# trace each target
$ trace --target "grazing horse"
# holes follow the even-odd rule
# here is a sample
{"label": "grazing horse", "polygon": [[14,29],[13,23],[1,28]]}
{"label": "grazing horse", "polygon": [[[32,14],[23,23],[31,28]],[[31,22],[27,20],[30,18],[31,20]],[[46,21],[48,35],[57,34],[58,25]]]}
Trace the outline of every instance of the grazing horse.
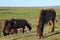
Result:
{"label": "grazing horse", "polygon": [[17,33],[17,29],[20,28],[24,29],[23,30],[22,33],[24,33],[25,25],[29,30],[30,32],[32,28],[31,29],[31,24],[27,22],[29,21],[22,19],[12,19],[11,22],[11,28],[9,29],[14,29],[14,32]]}
{"label": "grazing horse", "polygon": [[44,26],[45,23],[46,25],[49,21],[49,23],[52,27],[51,33],[52,32],[54,32],[54,27],[55,23],[54,22],[56,17],[56,13],[54,9],[50,8],[48,9],[42,9],[40,14],[39,17],[39,21],[37,27],[37,37],[40,38],[43,36]]}
{"label": "grazing horse", "polygon": [[24,32],[25,25],[29,30],[30,32],[32,28],[31,29],[31,25],[26,21],[28,20],[22,19],[12,19],[10,20],[6,20],[3,22],[2,23],[2,27],[4,36],[11,34],[11,30],[14,29],[14,33],[17,33],[17,29],[20,28],[22,28],[24,30],[21,32],[25,33]]}

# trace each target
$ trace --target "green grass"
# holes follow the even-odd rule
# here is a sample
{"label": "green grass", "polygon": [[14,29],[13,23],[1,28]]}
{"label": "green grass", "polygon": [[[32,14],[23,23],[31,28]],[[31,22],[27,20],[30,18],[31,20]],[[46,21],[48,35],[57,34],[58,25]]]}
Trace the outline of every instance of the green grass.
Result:
{"label": "green grass", "polygon": [[[1,12],[0,17],[1,18],[11,18],[9,17],[13,18],[14,16],[18,18],[21,17],[31,17],[31,16],[35,17],[36,16],[37,17],[39,15],[41,8],[37,9],[39,8],[26,8],[22,9],[24,8],[21,8],[17,9],[8,9],[4,10],[6,11],[3,15]],[[59,12],[60,9],[56,8],[55,8],[57,15],[60,15],[60,10]],[[1,11],[3,11],[2,9]]]}
{"label": "green grass", "polygon": [[[17,19],[21,19],[22,18],[22,19],[25,19],[32,24],[32,32],[27,34],[25,33],[25,34],[20,34],[19,32],[17,35],[16,34],[10,35],[5,37],[3,36],[2,32],[1,32],[2,30],[0,30],[0,34],[1,34],[0,36],[1,36],[0,40],[40,40],[40,39],[37,39],[37,37],[36,37],[36,26],[38,22],[38,15],[39,15],[40,11],[42,8],[4,8],[5,10],[1,10],[1,11],[7,11],[5,13],[2,14],[2,13],[0,13],[0,25],[1,25],[1,22],[4,19],[5,20],[5,19],[11,19],[11,18],[16,17]],[[46,36],[46,35],[49,37],[43,38],[41,40],[60,40],[59,36],[60,37],[59,31],[60,31],[60,27],[59,27],[60,26],[60,8],[54,8],[56,11],[57,16],[56,18],[59,21],[55,24],[56,28],[55,28],[55,32],[54,33],[49,33],[51,31],[51,27],[48,25],[45,26],[45,28],[44,28],[44,36]],[[51,35],[51,36],[48,36],[48,35]],[[0,28],[0,29],[2,29]],[[3,8],[2,8],[3,9]],[[1,26],[0,26],[1,27]],[[54,34],[54,35],[53,35]]]}

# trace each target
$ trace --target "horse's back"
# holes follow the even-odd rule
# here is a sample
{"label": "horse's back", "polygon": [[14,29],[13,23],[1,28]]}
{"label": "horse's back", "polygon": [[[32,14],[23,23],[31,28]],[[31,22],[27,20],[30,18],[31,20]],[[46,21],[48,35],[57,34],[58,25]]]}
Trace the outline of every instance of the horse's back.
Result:
{"label": "horse's back", "polygon": [[24,19],[18,19],[17,21],[17,25],[21,27],[26,25],[27,21]]}
{"label": "horse's back", "polygon": [[56,11],[55,10],[51,8],[52,9],[48,9],[46,10],[50,12],[46,14],[50,14],[48,15],[51,19],[49,20],[55,20],[56,16]]}
{"label": "horse's back", "polygon": [[22,28],[25,27],[27,21],[24,19],[11,19],[11,23],[12,25],[10,26],[14,26],[11,28],[16,28],[14,27],[18,28]]}
{"label": "horse's back", "polygon": [[40,21],[45,21],[43,22],[48,23],[49,20],[53,20],[54,21],[56,17],[56,13],[54,9],[50,8],[48,9],[43,9],[41,10]]}

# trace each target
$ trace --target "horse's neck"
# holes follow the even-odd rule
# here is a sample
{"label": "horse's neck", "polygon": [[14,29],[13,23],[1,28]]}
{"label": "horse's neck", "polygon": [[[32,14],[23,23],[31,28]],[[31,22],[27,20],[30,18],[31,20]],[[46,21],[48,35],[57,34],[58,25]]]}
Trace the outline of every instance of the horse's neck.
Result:
{"label": "horse's neck", "polygon": [[40,20],[38,25],[43,26],[44,26],[44,21]]}

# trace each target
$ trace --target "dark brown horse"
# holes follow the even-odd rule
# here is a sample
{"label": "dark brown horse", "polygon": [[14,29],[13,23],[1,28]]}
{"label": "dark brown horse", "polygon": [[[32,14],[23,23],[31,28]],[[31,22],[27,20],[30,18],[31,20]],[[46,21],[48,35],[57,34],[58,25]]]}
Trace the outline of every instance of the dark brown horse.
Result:
{"label": "dark brown horse", "polygon": [[6,20],[2,22],[2,28],[4,36],[9,35],[10,34],[12,29],[14,29],[14,32],[17,33],[17,30],[18,28],[22,28],[24,30],[21,32],[25,33],[24,32],[25,25],[29,30],[30,32],[32,28],[31,27],[30,23],[26,22],[28,21],[24,19],[12,19],[10,20]]}
{"label": "dark brown horse", "polygon": [[54,27],[55,23],[54,22],[56,17],[56,13],[54,9],[48,8],[50,9],[42,9],[40,14],[39,17],[39,21],[37,27],[37,37],[40,38],[43,36],[44,24],[47,24],[49,22],[50,25],[51,23],[52,28],[51,32],[54,32]]}

